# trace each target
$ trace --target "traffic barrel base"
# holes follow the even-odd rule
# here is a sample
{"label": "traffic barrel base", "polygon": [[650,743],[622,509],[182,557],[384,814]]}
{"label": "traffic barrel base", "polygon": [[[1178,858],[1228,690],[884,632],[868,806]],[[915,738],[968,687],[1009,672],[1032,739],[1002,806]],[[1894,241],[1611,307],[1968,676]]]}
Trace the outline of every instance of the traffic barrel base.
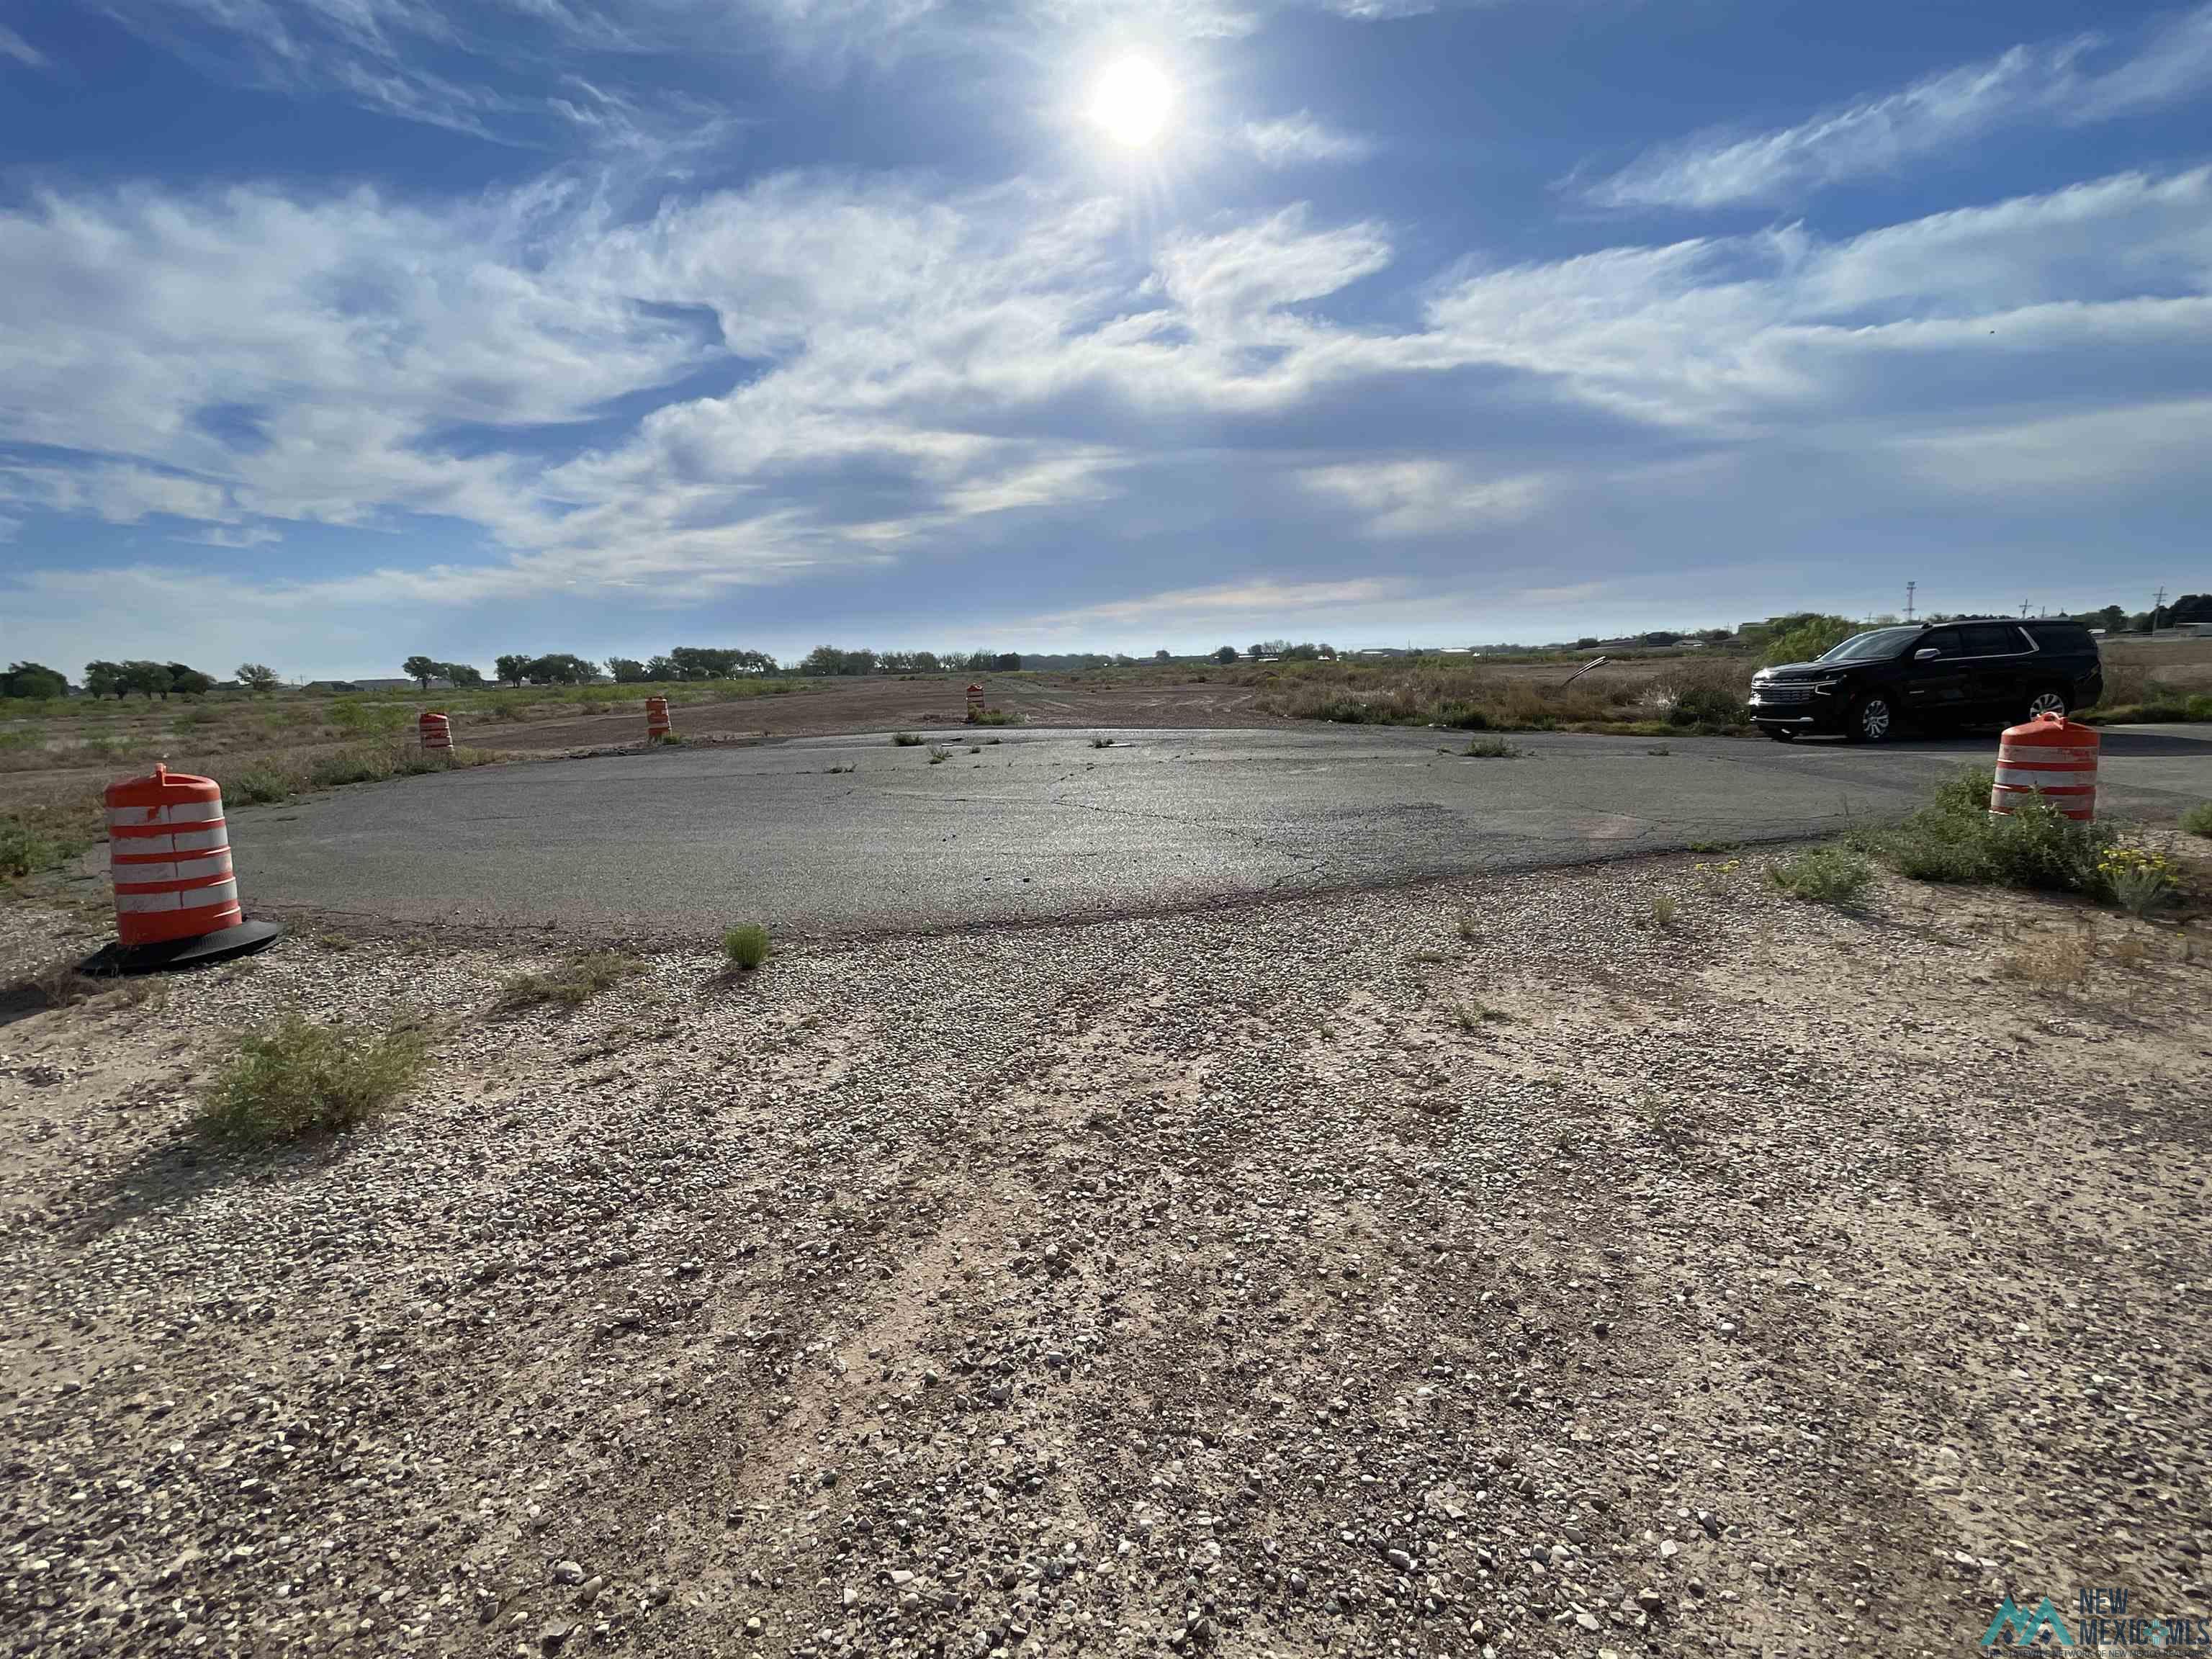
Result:
{"label": "traffic barrel base", "polygon": [[265,947],[283,934],[281,925],[267,921],[248,921],[208,934],[129,947],[112,941],[81,964],[78,971],[88,976],[119,976],[179,969],[246,955]]}

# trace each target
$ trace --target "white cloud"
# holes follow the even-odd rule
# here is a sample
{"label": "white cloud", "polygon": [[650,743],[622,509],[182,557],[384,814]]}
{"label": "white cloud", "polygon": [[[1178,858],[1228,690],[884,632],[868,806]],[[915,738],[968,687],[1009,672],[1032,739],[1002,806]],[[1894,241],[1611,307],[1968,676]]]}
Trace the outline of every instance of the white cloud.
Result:
{"label": "white cloud", "polygon": [[19,33],[3,24],[0,24],[0,58],[12,58],[31,68],[41,68],[46,62],[45,55],[33,46]]}
{"label": "white cloud", "polygon": [[2033,120],[2094,121],[2182,100],[2212,85],[2212,3],[2204,5],[2136,44],[2124,59],[2099,73],[2085,70],[2100,44],[2095,37],[2011,48],[1992,59],[1935,75],[1900,91],[1847,105],[1794,126],[1745,137],[1712,133],[1648,151],[1626,168],[1587,188],[1587,198],[1606,206],[1709,209],[1731,205],[1785,203],[1844,179],[1895,173],[1919,158],[1960,150],[1990,131]]}
{"label": "white cloud", "polygon": [[1346,504],[1364,518],[1369,535],[1384,538],[1462,535],[1489,526],[1526,520],[1540,507],[1549,491],[1550,481],[1538,474],[1488,477],[1469,464],[1443,458],[1427,457],[1388,460],[1346,462],[1305,469],[1299,482],[1313,493]]}
{"label": "white cloud", "polygon": [[1334,130],[1302,109],[1295,115],[1267,121],[1245,124],[1239,131],[1240,143],[1264,165],[1276,169],[1311,163],[1349,163],[1366,159],[1376,152],[1375,143],[1364,136]]}

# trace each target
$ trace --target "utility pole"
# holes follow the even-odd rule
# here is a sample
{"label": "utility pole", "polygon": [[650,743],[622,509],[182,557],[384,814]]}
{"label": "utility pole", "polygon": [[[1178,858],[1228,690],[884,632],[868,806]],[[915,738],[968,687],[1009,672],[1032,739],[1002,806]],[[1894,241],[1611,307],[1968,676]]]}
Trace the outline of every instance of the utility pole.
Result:
{"label": "utility pole", "polygon": [[1915,598],[1917,581],[1908,580],[1907,587],[1907,599],[1905,615],[1906,623],[1910,623],[1914,620]]}

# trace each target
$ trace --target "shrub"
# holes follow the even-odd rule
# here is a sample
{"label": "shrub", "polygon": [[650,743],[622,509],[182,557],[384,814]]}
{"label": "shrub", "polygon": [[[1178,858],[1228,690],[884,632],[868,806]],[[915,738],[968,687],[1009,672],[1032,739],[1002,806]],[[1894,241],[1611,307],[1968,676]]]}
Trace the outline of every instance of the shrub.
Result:
{"label": "shrub", "polygon": [[402,1027],[379,1032],[350,1033],[339,1027],[317,1024],[294,1012],[260,1031],[240,1037],[234,1054],[218,1070],[205,1095],[201,1121],[214,1132],[257,1142],[273,1143],[356,1126],[414,1083],[427,1060],[427,1046],[420,1030]]}
{"label": "shrub", "polygon": [[2140,918],[2160,906],[2178,884],[2173,865],[2161,854],[2145,848],[2122,845],[2107,848],[2099,857],[2097,869],[2106,889],[2123,908]]}
{"label": "shrub", "polygon": [[641,969],[636,961],[616,952],[600,951],[580,955],[550,974],[525,973],[508,981],[501,989],[495,1006],[509,1012],[557,1002],[573,1009]]}
{"label": "shrub", "polygon": [[2189,809],[2181,815],[2179,826],[2185,833],[2201,837],[2212,837],[2212,802],[2204,802]]}
{"label": "shrub", "polygon": [[898,732],[892,734],[892,741],[895,746],[920,746],[924,739],[917,733],[908,732]]}
{"label": "shrub", "polygon": [[1873,878],[1873,867],[1865,858],[1846,848],[1831,846],[1812,849],[1769,870],[1769,878],[1778,888],[1802,900],[1839,905],[1856,901]]}
{"label": "shrub", "polygon": [[765,927],[757,924],[746,924],[728,928],[723,937],[723,947],[726,959],[739,969],[748,971],[757,968],[768,959],[773,948],[769,934]]}
{"label": "shrub", "polygon": [[0,878],[15,878],[58,864],[64,859],[58,843],[15,819],[0,819]]}
{"label": "shrub", "polygon": [[1993,777],[1988,769],[1969,768],[1939,787],[1929,801],[1894,830],[1861,837],[1861,844],[1910,879],[2106,894],[2110,887],[2099,868],[2100,859],[2117,843],[2117,836],[2107,825],[2077,823],[2045,799],[2032,797],[2017,802],[2008,814],[1993,817],[1987,809]]}

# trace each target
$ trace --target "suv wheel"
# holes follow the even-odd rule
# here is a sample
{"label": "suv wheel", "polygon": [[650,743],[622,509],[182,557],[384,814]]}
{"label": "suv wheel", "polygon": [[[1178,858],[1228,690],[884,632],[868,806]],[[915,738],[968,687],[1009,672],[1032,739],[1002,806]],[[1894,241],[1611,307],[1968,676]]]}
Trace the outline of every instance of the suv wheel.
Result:
{"label": "suv wheel", "polygon": [[1875,691],[1862,697],[1851,708],[1846,735],[1851,741],[1860,743],[1882,743],[1889,740],[1894,734],[1897,724],[1897,712],[1888,694]]}
{"label": "suv wheel", "polygon": [[2036,691],[2027,702],[2023,720],[2031,722],[2045,712],[2055,712],[2063,717],[2069,712],[2067,695],[2063,689],[2054,686]]}

